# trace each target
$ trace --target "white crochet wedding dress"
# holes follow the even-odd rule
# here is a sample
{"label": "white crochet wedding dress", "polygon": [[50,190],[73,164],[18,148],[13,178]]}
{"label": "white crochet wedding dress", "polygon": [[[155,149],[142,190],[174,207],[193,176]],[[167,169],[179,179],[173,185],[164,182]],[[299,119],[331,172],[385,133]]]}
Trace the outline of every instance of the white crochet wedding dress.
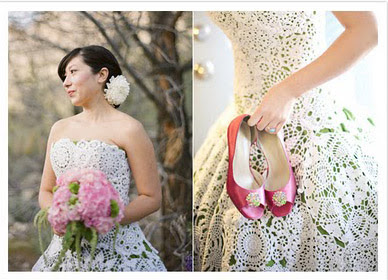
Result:
{"label": "white crochet wedding dress", "polygon": [[[233,118],[243,113],[251,114],[271,87],[316,58],[324,51],[325,42],[324,38],[325,12],[285,12],[260,11],[256,12],[209,12],[210,17],[225,33],[232,43],[235,64],[234,101],[214,124],[194,159],[194,224],[195,246],[195,270],[210,271],[374,271],[378,269],[377,230],[378,226],[377,187],[378,166],[370,150],[373,128],[373,121],[338,105],[332,96],[342,93],[332,93],[324,87],[318,87],[306,93],[297,100],[290,117],[283,128],[286,149],[294,171],[299,190],[291,213],[284,217],[275,217],[267,208],[261,220],[249,220],[244,218],[234,206],[227,194],[225,185],[228,165],[227,127]],[[262,173],[266,168],[266,162],[258,147],[252,146],[251,166]]]}
{"label": "white crochet wedding dress", "polygon": [[[129,203],[130,170],[125,151],[116,146],[97,140],[74,142],[67,138],[63,138],[52,144],[50,158],[54,172],[57,177],[69,169],[78,168],[89,168],[98,169],[102,171],[106,174],[108,179],[119,193],[125,206]],[[147,241],[138,223],[131,223],[131,224],[120,227],[115,246],[116,252],[113,251],[113,244],[114,228],[105,235],[99,235],[94,259],[92,263],[92,271],[165,271],[166,269],[158,255],[158,251]],[[50,271],[55,263],[62,248],[62,237],[54,234],[53,239],[44,254],[48,260],[46,264],[42,255],[34,266],[31,271]],[[60,266],[59,271],[76,271],[78,264],[76,253],[67,252],[64,261]],[[91,246],[88,241],[83,240],[81,244],[82,248],[82,253],[80,271],[85,271],[89,268]]]}

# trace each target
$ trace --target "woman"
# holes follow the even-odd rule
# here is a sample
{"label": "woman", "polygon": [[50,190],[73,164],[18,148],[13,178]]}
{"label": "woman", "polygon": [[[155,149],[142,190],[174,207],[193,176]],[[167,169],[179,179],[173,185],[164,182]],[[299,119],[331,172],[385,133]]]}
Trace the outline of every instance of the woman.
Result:
{"label": "woman", "polygon": [[[104,172],[121,197],[125,206],[124,217],[120,222],[120,227],[116,242],[116,253],[112,249],[114,229],[104,235],[99,235],[97,247],[92,265],[92,271],[166,271],[156,251],[146,239],[137,222],[160,208],[161,198],[161,190],[153,147],[151,142],[140,122],[130,116],[115,109],[125,100],[129,90],[129,86],[122,74],[119,64],[111,52],[103,47],[93,45],[74,49],[63,58],[58,67],[58,74],[62,81],[65,90],[74,106],[81,106],[84,110],[76,115],[58,121],[52,126],[48,140],[46,155],[39,195],[39,203],[42,210],[51,206],[53,198],[52,189],[56,184],[56,178],[67,170],[74,168],[96,168]],[[47,264],[42,255],[33,268],[32,271],[50,271],[58,258],[63,237],[54,231],[53,239],[44,254],[47,258]],[[63,262],[59,267],[59,271],[75,271],[78,266],[76,254],[68,251]],[[82,262],[81,270],[87,270],[90,259],[90,246],[83,244],[82,249]],[[130,203],[128,195],[130,180],[130,172],[135,180],[138,196]]]}
{"label": "woman", "polygon": [[[346,29],[327,50],[323,50],[324,42],[325,12],[286,12],[261,11],[257,12],[210,12],[210,17],[225,33],[232,42],[235,65],[235,76],[234,85],[235,101],[221,116],[211,129],[207,138],[196,155],[194,163],[195,258],[196,270],[251,271],[377,271],[377,162],[369,152],[373,122],[359,114],[353,115],[350,110],[337,106],[332,93],[320,85],[344,72],[361,57],[377,44],[377,30],[375,18],[371,12],[332,12]],[[244,218],[230,200],[225,187],[228,169],[227,127],[231,120],[242,114],[251,114],[248,124],[268,133],[282,135],[294,174],[298,188],[292,212],[284,217],[275,217],[267,208],[259,220],[251,220]],[[252,145],[250,166],[260,172],[266,171],[266,160],[260,149]]]}

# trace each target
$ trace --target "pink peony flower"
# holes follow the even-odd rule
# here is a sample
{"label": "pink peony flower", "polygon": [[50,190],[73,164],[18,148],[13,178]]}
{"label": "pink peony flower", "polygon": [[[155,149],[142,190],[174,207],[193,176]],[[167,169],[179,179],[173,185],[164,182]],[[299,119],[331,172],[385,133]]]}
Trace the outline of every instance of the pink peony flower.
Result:
{"label": "pink peony flower", "polygon": [[94,219],[94,221],[93,222],[94,226],[99,233],[106,234],[114,225],[114,221],[112,218],[108,217],[101,217]]}
{"label": "pink peony flower", "polygon": [[[94,227],[98,233],[105,234],[113,228],[115,222],[120,222],[124,215],[124,205],[117,190],[113,187],[107,179],[105,174],[98,170],[86,169],[80,170],[71,170],[61,175],[56,182],[59,187],[54,194],[53,202],[49,212],[48,219],[55,230],[59,233],[65,233],[67,224],[72,221],[82,221],[86,227]],[[116,217],[111,217],[111,200],[116,201],[120,211]],[[77,194],[73,194],[68,187],[70,183],[78,183],[80,187]],[[71,204],[70,199],[75,200]]]}
{"label": "pink peony flower", "polygon": [[[67,233],[67,226],[71,223],[70,232],[73,238],[63,238],[62,244],[63,248],[59,256],[63,256],[66,248],[77,252],[78,259],[80,259],[78,248],[80,247],[82,237],[86,239],[91,243],[93,253],[97,245],[97,239],[90,237],[96,234],[107,234],[124,216],[124,205],[119,194],[107,179],[106,175],[102,172],[98,170],[88,169],[71,170],[61,175],[56,181],[57,185],[53,190],[54,194],[52,204],[47,213],[47,209],[41,211],[35,216],[41,224],[40,218],[47,214],[47,218],[54,230],[61,234]],[[64,257],[60,257],[55,264],[53,270],[57,270]],[[88,265],[90,270],[94,255]],[[92,228],[86,231],[84,227]],[[81,235],[80,239],[74,237]],[[115,234],[114,244],[116,239]],[[43,250],[41,246],[42,254]]]}
{"label": "pink peony flower", "polygon": [[80,213],[79,208],[77,205],[75,206],[74,207],[69,209],[68,214],[68,219],[71,221],[77,221],[81,220],[81,216]]}
{"label": "pink peony flower", "polygon": [[52,206],[48,214],[48,220],[52,225],[55,230],[59,233],[64,234],[66,230],[66,226],[69,221],[67,214],[68,210],[68,206],[67,202],[68,202],[71,196],[71,193],[69,189],[65,187],[60,186],[54,194]]}

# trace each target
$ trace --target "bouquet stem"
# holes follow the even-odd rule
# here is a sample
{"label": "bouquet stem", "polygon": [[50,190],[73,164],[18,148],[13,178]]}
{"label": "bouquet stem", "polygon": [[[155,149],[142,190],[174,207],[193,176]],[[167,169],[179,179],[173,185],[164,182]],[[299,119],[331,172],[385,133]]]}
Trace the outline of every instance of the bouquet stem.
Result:
{"label": "bouquet stem", "polygon": [[98,237],[97,232],[94,228],[90,229],[92,230],[92,235],[91,246],[92,246],[90,255],[91,257],[90,263],[89,265],[89,269],[87,270],[91,271],[91,267],[93,259],[94,259],[94,255],[97,244]]}
{"label": "bouquet stem", "polygon": [[44,253],[43,243],[41,235],[42,224],[45,228],[47,225],[47,219],[49,208],[49,207],[42,209],[36,214],[34,218],[34,222],[33,222],[35,227],[38,227],[38,232],[40,249],[42,254],[44,258],[45,263],[47,266],[47,259],[45,254]]}
{"label": "bouquet stem", "polygon": [[61,247],[63,247],[58,257],[58,259],[52,270],[53,271],[57,271],[59,267],[59,266],[62,262],[63,257],[64,257],[66,252],[70,247],[72,244],[74,240],[74,239],[72,236],[68,242],[65,242],[65,238],[63,243],[66,243]]}
{"label": "bouquet stem", "polygon": [[115,228],[114,236],[113,241],[113,250],[115,253],[115,246],[117,237],[119,230],[119,223],[117,222],[115,222],[116,227]]}

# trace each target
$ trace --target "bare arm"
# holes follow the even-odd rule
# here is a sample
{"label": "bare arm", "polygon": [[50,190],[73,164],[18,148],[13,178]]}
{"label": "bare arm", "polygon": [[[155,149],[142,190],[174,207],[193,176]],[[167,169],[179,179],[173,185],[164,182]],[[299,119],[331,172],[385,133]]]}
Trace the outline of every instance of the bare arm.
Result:
{"label": "bare arm", "polygon": [[158,210],[160,208],[162,196],[161,189],[157,167],[156,160],[152,143],[145,131],[143,127],[140,123],[136,123],[126,134],[126,141],[124,147],[127,153],[128,159],[135,182],[138,193],[138,196],[126,206],[124,218],[119,222],[122,224],[128,224],[139,220]]}
{"label": "bare arm", "polygon": [[55,136],[55,131],[59,123],[55,123],[51,129],[47,144],[45,160],[44,167],[42,175],[40,188],[39,195],[39,204],[42,210],[43,209],[51,206],[53,198],[52,189],[56,183],[56,177],[51,164],[50,158],[50,154],[51,146],[54,140]]}
{"label": "bare arm", "polygon": [[345,28],[345,30],[320,57],[282,81],[283,86],[288,87],[294,94],[297,97],[310,90],[322,84],[343,73],[350,68],[353,64],[367,53],[378,43],[378,36],[377,23],[373,13],[364,11],[358,12],[342,12],[332,12]]}
{"label": "bare arm", "polygon": [[264,97],[252,116],[248,121],[248,125],[256,125],[259,130],[265,130],[269,133],[278,133],[286,122],[293,107],[295,100],[304,93],[324,83],[341,74],[351,67],[354,63],[367,53],[370,49],[376,45],[378,41],[378,36],[376,20],[372,12],[332,12],[346,29],[322,55],[309,64],[302,68],[271,88]]}

